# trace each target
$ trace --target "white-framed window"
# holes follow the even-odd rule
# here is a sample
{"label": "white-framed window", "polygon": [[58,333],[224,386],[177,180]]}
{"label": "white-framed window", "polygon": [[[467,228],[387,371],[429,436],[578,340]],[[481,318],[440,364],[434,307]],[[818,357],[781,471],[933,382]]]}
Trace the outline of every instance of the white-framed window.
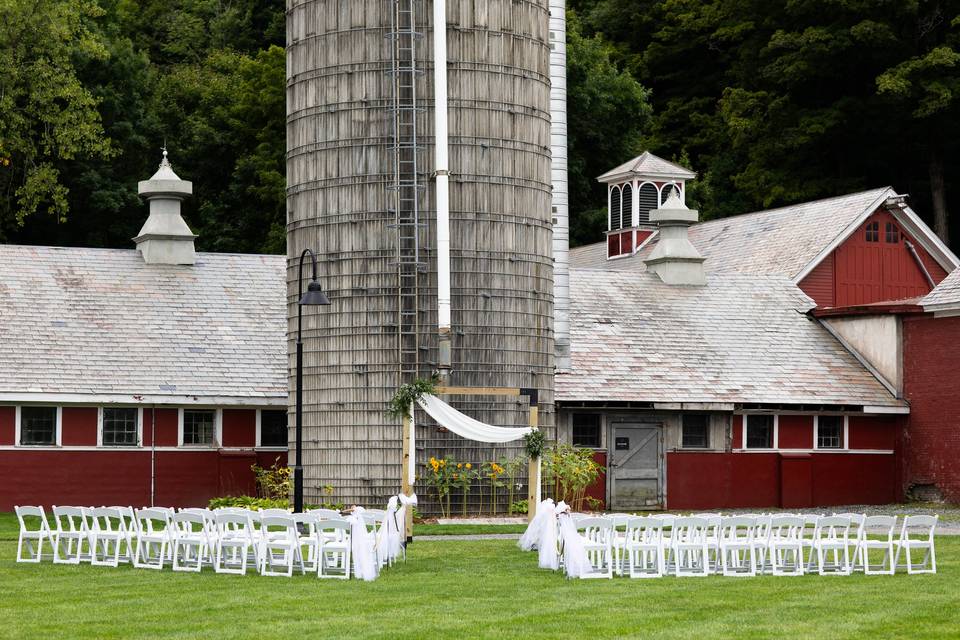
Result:
{"label": "white-framed window", "polygon": [[849,416],[829,415],[816,415],[814,419],[814,448],[820,450],[845,450],[849,448]]}
{"label": "white-framed window", "polygon": [[288,424],[288,413],[286,409],[261,409],[257,411],[256,424],[256,446],[263,448],[287,449],[289,445]]}
{"label": "white-framed window", "polygon": [[573,447],[590,448],[600,448],[602,445],[602,426],[603,422],[602,415],[597,413],[574,413],[572,416],[572,425],[571,439]]}
{"label": "white-framed window", "polygon": [[705,449],[709,448],[710,414],[688,414],[686,413],[681,415],[681,448],[686,449]]}
{"label": "white-framed window", "polygon": [[743,448],[748,449],[777,449],[779,445],[778,440],[778,416],[769,414],[748,414],[743,416]]}
{"label": "white-framed window", "polygon": [[179,446],[192,447],[217,447],[222,440],[222,415],[220,409],[196,408],[179,408],[178,441]]}
{"label": "white-framed window", "polygon": [[100,407],[98,413],[98,446],[113,447],[139,447],[141,442],[141,410],[137,407]]}
{"label": "white-framed window", "polygon": [[33,406],[25,405],[16,407],[15,416],[15,441],[18,446],[35,446],[39,447],[50,446],[61,446],[62,438],[62,408],[58,406]]}

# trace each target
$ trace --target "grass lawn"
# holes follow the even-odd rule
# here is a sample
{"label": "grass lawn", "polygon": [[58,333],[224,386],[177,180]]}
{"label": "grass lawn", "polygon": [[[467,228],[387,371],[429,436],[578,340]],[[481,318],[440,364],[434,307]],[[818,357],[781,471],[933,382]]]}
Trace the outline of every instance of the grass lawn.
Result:
{"label": "grass lawn", "polygon": [[857,637],[956,637],[960,632],[960,537],[938,537],[939,575],[929,576],[871,576],[738,579],[734,578],[568,581],[559,574],[538,569],[535,554],[522,553],[511,540],[414,542],[405,562],[386,570],[376,583],[322,581],[311,577],[279,578],[179,573],[118,568],[14,563],[16,527],[5,517],[0,519],[0,638],[216,637],[221,638],[273,637],[302,632],[311,637],[512,637],[716,637],[765,638],[775,636],[842,638]]}

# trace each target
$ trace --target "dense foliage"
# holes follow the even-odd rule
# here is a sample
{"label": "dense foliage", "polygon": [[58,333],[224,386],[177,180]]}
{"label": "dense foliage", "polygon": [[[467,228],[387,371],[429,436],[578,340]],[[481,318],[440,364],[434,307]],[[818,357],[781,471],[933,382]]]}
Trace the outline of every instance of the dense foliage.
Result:
{"label": "dense foliage", "polygon": [[[600,240],[605,222],[603,189],[594,177],[646,148],[700,172],[689,194],[704,216],[714,217],[887,184],[912,195],[917,209],[946,237],[952,180],[959,168],[960,5],[941,1],[859,0],[570,0],[568,16],[568,106],[572,242],[576,244]],[[185,215],[203,251],[278,252],[284,251],[284,4],[268,0],[0,0],[0,241],[128,247],[146,215],[135,185],[154,171],[165,140],[177,172],[195,183],[195,196],[185,202]]]}

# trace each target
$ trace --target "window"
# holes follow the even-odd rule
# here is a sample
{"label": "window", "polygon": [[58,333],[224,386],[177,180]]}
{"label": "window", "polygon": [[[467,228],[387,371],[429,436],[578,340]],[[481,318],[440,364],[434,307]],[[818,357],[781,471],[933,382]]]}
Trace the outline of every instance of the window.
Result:
{"label": "window", "polygon": [[139,431],[138,416],[139,410],[135,408],[122,408],[104,407],[102,411],[102,436],[101,445],[106,446],[137,446],[139,442]]}
{"label": "window", "polygon": [[649,219],[650,211],[658,208],[658,194],[657,187],[651,183],[645,183],[639,189],[638,194],[639,222],[642,224],[649,223]]}
{"label": "window", "polygon": [[216,410],[183,410],[183,439],[182,444],[187,445],[212,445],[214,442],[216,419]]}
{"label": "window", "polygon": [[259,446],[266,447],[288,447],[288,435],[287,414],[287,410],[260,410],[260,437]]}
{"label": "window", "polygon": [[572,445],[579,447],[599,448],[601,445],[601,416],[598,414],[573,414],[573,422]]}
{"label": "window", "polygon": [[633,226],[632,217],[632,207],[633,191],[631,185],[625,184],[622,189],[621,206],[621,228],[630,228]]}
{"label": "window", "polygon": [[819,449],[844,449],[844,420],[842,416],[818,416],[816,423],[817,430],[816,447]]}
{"label": "window", "polygon": [[682,448],[708,448],[709,444],[709,415],[703,414],[682,414],[682,431],[681,444]]}
{"label": "window", "polygon": [[879,222],[874,221],[867,224],[865,228],[865,238],[867,242],[879,242]]}
{"label": "window", "polygon": [[619,187],[613,186],[610,192],[610,230],[613,231],[621,228],[621,218],[620,214],[621,208],[621,192]]}
{"label": "window", "polygon": [[36,445],[57,446],[57,407],[20,406],[20,445]]}
{"label": "window", "polygon": [[900,239],[900,235],[898,226],[896,224],[888,222],[885,226],[885,239],[886,243],[894,244],[899,243]]}
{"label": "window", "polygon": [[775,425],[774,416],[768,415],[745,415],[746,425],[746,431],[745,444],[746,448],[751,449],[757,448],[764,449],[774,448],[774,437]]}

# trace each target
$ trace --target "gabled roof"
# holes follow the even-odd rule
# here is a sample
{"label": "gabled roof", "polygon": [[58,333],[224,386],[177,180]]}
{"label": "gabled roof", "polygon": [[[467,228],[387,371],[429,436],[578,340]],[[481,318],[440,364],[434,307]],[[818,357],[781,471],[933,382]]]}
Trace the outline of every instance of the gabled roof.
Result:
{"label": "gabled roof", "polygon": [[[703,222],[692,226],[689,231],[690,242],[706,257],[705,267],[708,272],[772,273],[785,275],[797,282],[844,240],[870,215],[890,197],[897,195],[891,187],[884,187],[867,191]],[[606,259],[606,244],[602,242],[570,250],[571,268],[597,268],[619,270],[645,270],[643,260],[658,240],[655,233],[644,246],[633,256],[611,260]],[[901,209],[894,207],[892,212],[912,235],[949,271],[957,266],[957,259],[932,233],[909,208]]]}
{"label": "gabled roof", "polygon": [[555,375],[557,401],[624,401],[666,403],[721,403],[815,405],[857,405],[902,411],[907,405],[895,397],[807,312],[815,304],[785,276],[726,273],[710,275],[707,287],[666,286],[652,273],[571,270],[571,372]]}
{"label": "gabled roof", "polygon": [[960,313],[960,269],[955,269],[943,280],[925,297],[920,302],[925,311],[943,312],[948,311]]}
{"label": "gabled roof", "polygon": [[647,151],[603,174],[596,179],[600,182],[616,182],[637,175],[654,179],[658,178],[663,179],[687,180],[696,178],[696,173],[679,165],[659,157]]}
{"label": "gabled roof", "polygon": [[199,253],[195,266],[146,265],[137,251],[0,245],[0,399],[55,395],[112,397],[114,402],[141,396],[155,402],[231,398],[246,404],[286,404],[287,395],[287,357],[286,260],[284,256]]}

